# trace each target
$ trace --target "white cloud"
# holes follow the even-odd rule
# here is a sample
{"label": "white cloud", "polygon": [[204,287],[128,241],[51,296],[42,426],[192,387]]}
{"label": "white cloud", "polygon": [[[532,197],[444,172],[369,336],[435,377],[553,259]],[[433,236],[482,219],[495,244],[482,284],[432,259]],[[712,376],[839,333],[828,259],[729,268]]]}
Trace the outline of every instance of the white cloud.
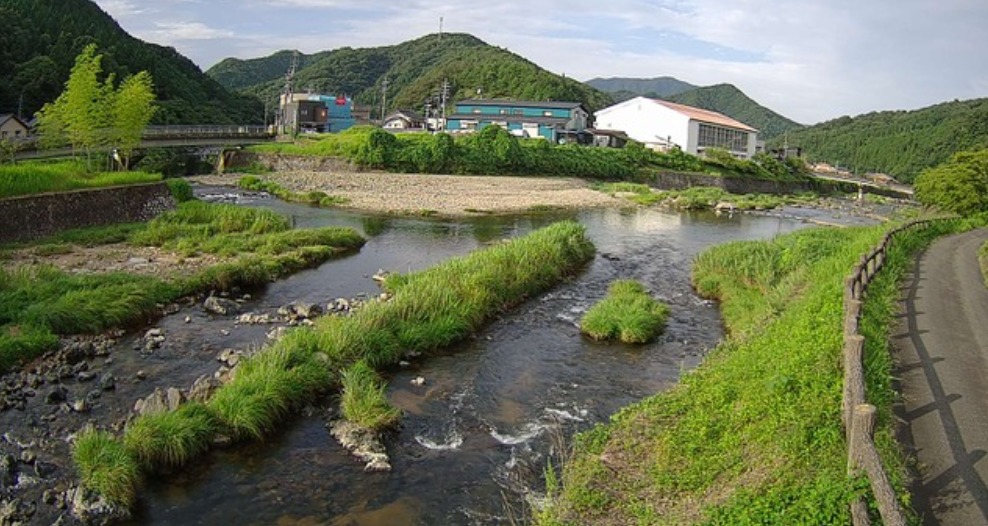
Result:
{"label": "white cloud", "polygon": [[915,108],[946,100],[987,96],[988,65],[982,50],[988,48],[988,3],[981,0],[805,0],[797,3],[766,0],[504,0],[499,2],[467,3],[451,0],[365,1],[317,0],[210,0],[96,0],[139,38],[174,46],[204,67],[228,56],[251,58],[295,47],[309,53],[346,46],[355,47],[390,45],[438,31],[438,17],[444,16],[446,31],[470,33],[521,55],[550,70],[580,79],[602,76],[649,77],[671,75],[696,84],[733,83],[762,104],[800,122],[809,122],[880,109]]}

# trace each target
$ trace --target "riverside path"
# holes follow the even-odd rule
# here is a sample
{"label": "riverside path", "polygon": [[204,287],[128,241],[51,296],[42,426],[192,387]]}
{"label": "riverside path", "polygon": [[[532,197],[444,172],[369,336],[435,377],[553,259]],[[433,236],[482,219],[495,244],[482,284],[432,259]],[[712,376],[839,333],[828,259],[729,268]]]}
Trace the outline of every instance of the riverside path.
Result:
{"label": "riverside path", "polygon": [[988,369],[988,293],[977,262],[977,250],[988,238],[988,230],[982,229],[940,239],[915,260],[914,267],[903,283],[900,323],[893,333],[892,342],[897,358],[897,376],[901,379],[902,401],[898,409],[903,422],[900,440],[914,451],[918,474],[913,486],[914,507],[921,516],[924,525],[965,526],[988,525]]}

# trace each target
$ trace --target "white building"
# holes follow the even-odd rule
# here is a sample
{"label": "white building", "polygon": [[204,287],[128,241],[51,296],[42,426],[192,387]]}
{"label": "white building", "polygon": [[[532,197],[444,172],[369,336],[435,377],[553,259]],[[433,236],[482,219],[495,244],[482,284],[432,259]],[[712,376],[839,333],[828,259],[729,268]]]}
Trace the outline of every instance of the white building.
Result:
{"label": "white building", "polygon": [[616,130],[625,132],[629,137],[650,147],[663,150],[676,146],[688,153],[699,155],[707,148],[721,148],[740,158],[749,158],[755,155],[758,131],[747,125],[716,112],[650,98],[638,97],[595,112],[596,129]]}

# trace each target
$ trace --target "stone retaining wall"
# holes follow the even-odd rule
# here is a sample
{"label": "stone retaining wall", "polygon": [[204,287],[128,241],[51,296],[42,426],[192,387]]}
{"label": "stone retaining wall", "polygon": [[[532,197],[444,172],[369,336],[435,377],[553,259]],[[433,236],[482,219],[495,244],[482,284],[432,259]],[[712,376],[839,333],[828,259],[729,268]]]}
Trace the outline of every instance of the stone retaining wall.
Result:
{"label": "stone retaining wall", "polygon": [[0,199],[0,243],[27,241],[48,236],[71,229],[123,223],[148,221],[168,210],[175,208],[176,203],[167,185],[162,182],[32,195]]}
{"label": "stone retaining wall", "polygon": [[354,173],[363,171],[359,166],[345,159],[336,157],[323,157],[271,154],[260,154],[244,151],[238,151],[233,154],[226,167],[230,171],[234,171],[238,168],[246,167],[255,163],[259,163],[274,171],[281,172],[305,171],[318,172]]}

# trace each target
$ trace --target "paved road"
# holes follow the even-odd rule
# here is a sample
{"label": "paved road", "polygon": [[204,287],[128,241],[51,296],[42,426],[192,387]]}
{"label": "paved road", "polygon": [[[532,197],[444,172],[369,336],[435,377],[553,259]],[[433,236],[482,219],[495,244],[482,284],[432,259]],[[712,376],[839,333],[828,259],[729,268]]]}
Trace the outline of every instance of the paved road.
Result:
{"label": "paved road", "polygon": [[983,229],[941,239],[918,258],[912,273],[905,279],[901,321],[892,339],[897,355],[903,395],[903,404],[900,415],[906,423],[901,439],[915,449],[919,474],[913,488],[915,508],[922,514],[925,525],[966,526],[988,525],[988,348],[988,294],[977,263],[976,251],[988,238],[988,230]]}

